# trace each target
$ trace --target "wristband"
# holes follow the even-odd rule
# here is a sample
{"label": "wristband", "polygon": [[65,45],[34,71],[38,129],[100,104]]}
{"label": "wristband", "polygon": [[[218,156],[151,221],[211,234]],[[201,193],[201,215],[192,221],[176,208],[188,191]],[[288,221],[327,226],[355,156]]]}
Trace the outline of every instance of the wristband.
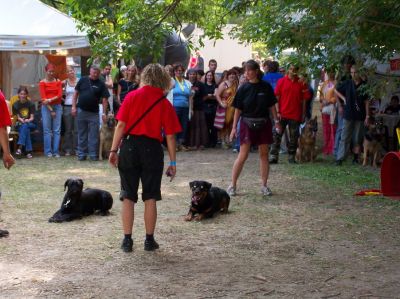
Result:
{"label": "wristband", "polygon": [[176,161],[170,161],[169,166],[175,166],[176,168]]}

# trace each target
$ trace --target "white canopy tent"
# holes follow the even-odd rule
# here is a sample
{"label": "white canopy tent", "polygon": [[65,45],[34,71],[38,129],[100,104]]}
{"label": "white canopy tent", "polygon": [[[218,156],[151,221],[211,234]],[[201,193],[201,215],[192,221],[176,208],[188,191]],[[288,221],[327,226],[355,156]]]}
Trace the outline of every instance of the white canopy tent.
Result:
{"label": "white canopy tent", "polygon": [[10,0],[0,0],[0,8],[3,13],[0,19],[0,51],[24,51],[70,49],[88,47],[89,45],[85,32],[79,31],[74,20],[68,16],[38,0],[20,0],[16,1]]}
{"label": "white canopy tent", "polygon": [[47,61],[43,53],[52,54],[64,52],[64,55],[74,55],[76,56],[87,55],[89,44],[85,33],[79,30],[76,23],[73,19],[61,12],[45,4],[38,0],[0,0],[0,8],[3,13],[0,19],[0,84],[7,98],[14,94],[16,90],[21,84],[26,85],[34,85],[44,76],[44,72],[43,68]]}

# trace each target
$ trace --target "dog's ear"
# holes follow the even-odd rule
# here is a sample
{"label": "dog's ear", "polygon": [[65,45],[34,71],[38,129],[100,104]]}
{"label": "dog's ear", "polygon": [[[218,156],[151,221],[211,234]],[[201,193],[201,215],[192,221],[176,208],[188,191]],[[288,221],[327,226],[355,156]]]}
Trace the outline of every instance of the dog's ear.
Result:
{"label": "dog's ear", "polygon": [[67,179],[65,182],[64,186],[64,190],[65,192],[66,188],[70,182],[71,179]]}
{"label": "dog's ear", "polygon": [[209,191],[210,187],[211,189],[212,184],[208,182],[205,182],[205,185]]}
{"label": "dog's ear", "polygon": [[77,181],[79,182],[83,189],[83,187],[84,183],[82,179],[78,179]]}

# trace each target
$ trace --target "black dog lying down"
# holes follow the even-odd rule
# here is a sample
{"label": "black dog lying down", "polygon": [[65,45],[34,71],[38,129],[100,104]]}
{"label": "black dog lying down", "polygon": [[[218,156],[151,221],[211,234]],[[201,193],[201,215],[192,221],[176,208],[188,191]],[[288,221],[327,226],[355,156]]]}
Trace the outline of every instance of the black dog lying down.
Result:
{"label": "black dog lying down", "polygon": [[109,214],[109,211],[113,204],[113,199],[110,193],[106,191],[98,189],[92,189],[88,188],[83,191],[83,183],[82,179],[76,178],[69,178],[64,185],[64,192],[67,187],[67,190],[60,208],[49,220],[49,222],[59,222],[70,221],[82,218],[82,216],[87,216],[92,214],[96,211],[100,211],[100,214],[104,216]]}
{"label": "black dog lying down", "polygon": [[[216,187],[212,187],[211,188],[212,184],[205,181],[193,181],[189,183],[189,185],[192,191],[191,205],[188,213],[184,220],[189,221],[193,219],[197,220],[201,220],[205,218],[211,218],[217,212],[223,212],[227,213],[230,201],[230,197],[225,190]],[[195,217],[196,213],[198,215]]]}

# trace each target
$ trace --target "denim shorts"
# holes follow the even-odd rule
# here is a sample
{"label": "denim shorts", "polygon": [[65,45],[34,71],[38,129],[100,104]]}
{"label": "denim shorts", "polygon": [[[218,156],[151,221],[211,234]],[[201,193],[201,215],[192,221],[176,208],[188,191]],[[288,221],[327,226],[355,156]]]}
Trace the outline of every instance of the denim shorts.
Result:
{"label": "denim shorts", "polygon": [[156,201],[161,200],[161,183],[164,165],[164,153],[159,140],[154,139],[143,136],[130,135],[128,138],[123,140],[120,150],[118,168],[121,181],[120,201],[126,198],[136,203],[138,199],[138,194],[139,180],[142,184],[142,200],[155,199]]}

